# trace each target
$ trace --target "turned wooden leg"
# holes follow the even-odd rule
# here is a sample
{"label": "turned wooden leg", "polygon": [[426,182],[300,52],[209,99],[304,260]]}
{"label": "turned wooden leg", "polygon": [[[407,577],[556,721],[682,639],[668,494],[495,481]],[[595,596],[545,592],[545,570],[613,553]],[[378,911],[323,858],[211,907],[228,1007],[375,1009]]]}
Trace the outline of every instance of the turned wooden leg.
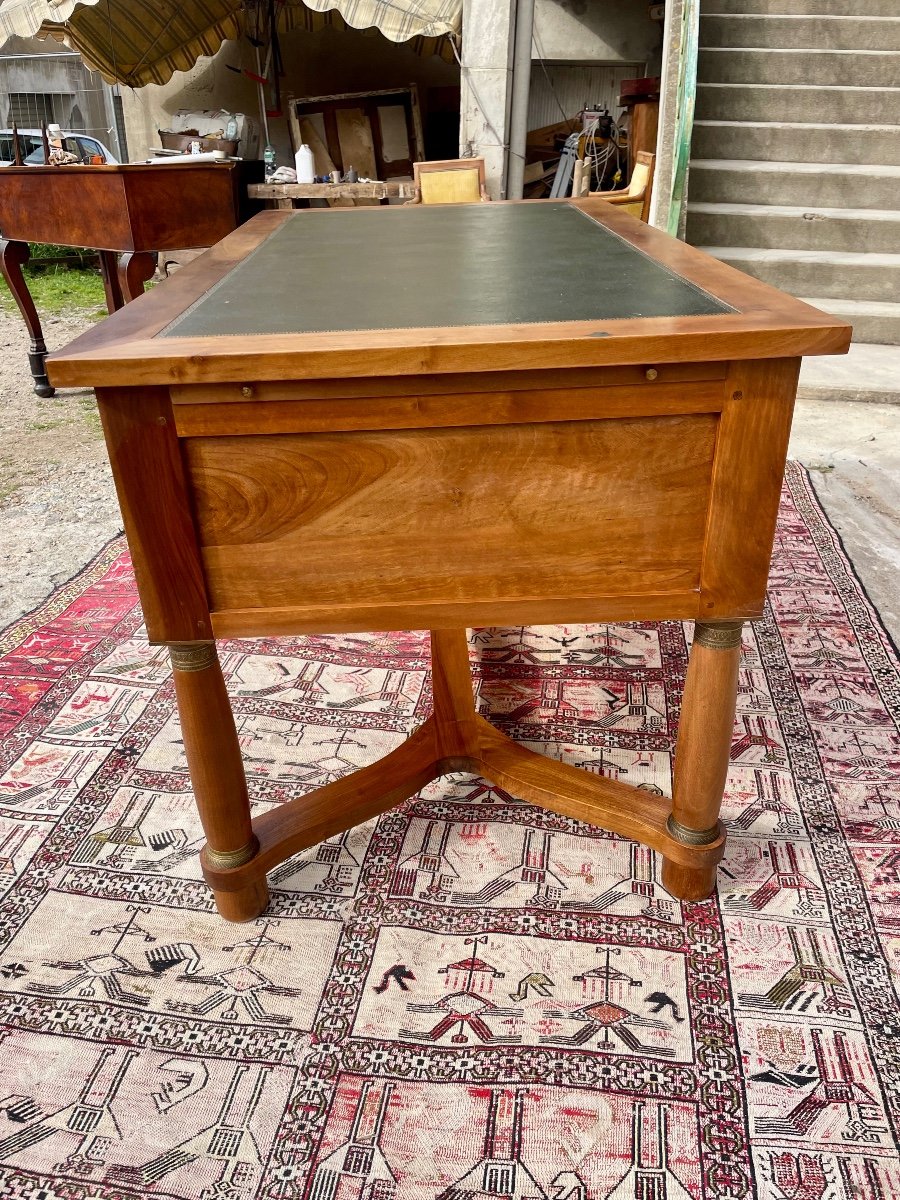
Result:
{"label": "turned wooden leg", "polygon": [[[169,648],[185,749],[197,806],[207,841],[202,857],[211,867],[229,869],[248,863],[257,853],[258,843],[252,829],[244,769],[233,716],[214,642],[171,644]],[[263,877],[238,891],[213,891],[219,913],[230,921],[248,921],[259,915],[268,903],[267,880]]]}
{"label": "turned wooden leg", "polygon": [[[667,825],[670,836],[688,846],[710,845],[720,837],[718,819],[728,768],[736,702],[742,621],[731,621],[716,624],[697,622],[689,661],[675,753],[673,799],[673,810]],[[696,868],[681,866],[663,858],[662,883],[677,898],[685,900],[705,899],[715,890],[716,866]]]}
{"label": "turned wooden leg", "polygon": [[30,336],[29,363],[34,382],[34,390],[39,396],[48,397],[55,395],[55,390],[49,383],[45,366],[47,351],[38,314],[24,277],[22,267],[29,261],[30,253],[27,243],[0,238],[0,269],[24,320]]}
{"label": "turned wooden leg", "polygon": [[144,283],[151,279],[156,269],[156,255],[145,252],[126,252],[119,258],[117,271],[119,284],[124,302],[128,303],[144,293]]}

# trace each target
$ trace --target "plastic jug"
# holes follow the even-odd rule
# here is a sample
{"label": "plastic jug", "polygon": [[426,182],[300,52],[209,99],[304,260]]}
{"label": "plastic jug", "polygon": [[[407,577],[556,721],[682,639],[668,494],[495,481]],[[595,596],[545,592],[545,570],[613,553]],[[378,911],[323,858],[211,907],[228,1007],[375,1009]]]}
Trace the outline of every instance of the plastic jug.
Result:
{"label": "plastic jug", "polygon": [[295,164],[297,179],[297,183],[313,183],[315,175],[314,158],[311,148],[305,144],[301,144],[295,155]]}

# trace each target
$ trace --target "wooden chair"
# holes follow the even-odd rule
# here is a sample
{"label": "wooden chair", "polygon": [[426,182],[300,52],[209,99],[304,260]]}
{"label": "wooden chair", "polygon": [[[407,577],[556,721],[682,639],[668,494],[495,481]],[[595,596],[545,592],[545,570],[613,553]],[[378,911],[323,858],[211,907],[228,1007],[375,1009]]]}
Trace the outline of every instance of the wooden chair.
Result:
{"label": "wooden chair", "polygon": [[630,181],[627,188],[610,191],[598,191],[588,193],[594,197],[598,197],[621,207],[647,224],[649,216],[654,170],[655,154],[644,151],[638,151],[635,156],[635,162]]}
{"label": "wooden chair", "polygon": [[485,166],[483,157],[466,159],[414,162],[415,197],[407,204],[443,204],[468,203],[491,200],[485,189]]}

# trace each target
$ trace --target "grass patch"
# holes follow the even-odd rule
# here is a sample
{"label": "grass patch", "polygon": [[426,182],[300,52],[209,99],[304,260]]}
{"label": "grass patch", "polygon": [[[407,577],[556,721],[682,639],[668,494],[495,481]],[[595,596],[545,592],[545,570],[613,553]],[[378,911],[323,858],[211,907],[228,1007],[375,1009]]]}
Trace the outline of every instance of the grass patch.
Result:
{"label": "grass patch", "polygon": [[[76,310],[90,310],[91,317],[98,319],[106,315],[104,288],[98,271],[90,269],[80,269],[72,270],[58,267],[34,271],[25,268],[26,282],[39,314],[57,315],[70,313]],[[16,309],[15,302],[4,281],[0,285],[0,303],[6,311]]]}
{"label": "grass patch", "polygon": [[92,395],[87,397],[83,396],[78,398],[78,404],[84,418],[89,425],[98,430],[102,429],[97,404],[95,399]]}
{"label": "grass patch", "polygon": [[65,423],[61,420],[49,420],[47,421],[35,421],[26,423],[26,429],[32,432],[44,432],[58,428]]}
{"label": "grass patch", "polygon": [[28,272],[27,276],[28,286],[39,312],[58,314],[66,313],[76,309],[90,309],[95,311],[98,318],[106,315],[103,282],[98,272],[90,269],[70,270],[65,268]]}

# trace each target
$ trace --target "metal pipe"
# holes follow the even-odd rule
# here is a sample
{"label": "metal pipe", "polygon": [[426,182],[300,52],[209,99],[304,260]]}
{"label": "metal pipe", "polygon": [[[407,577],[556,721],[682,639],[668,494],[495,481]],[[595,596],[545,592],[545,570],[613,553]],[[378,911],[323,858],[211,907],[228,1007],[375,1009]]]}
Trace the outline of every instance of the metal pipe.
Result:
{"label": "metal pipe", "polygon": [[[257,82],[258,96],[258,101],[260,109],[260,116],[264,140],[264,148],[269,145],[269,134],[268,119],[266,107],[266,99],[264,86],[261,82]],[[258,78],[262,78],[262,68],[259,45],[255,47],[256,57],[257,74]]]}
{"label": "metal pipe", "polygon": [[509,133],[509,151],[506,194],[508,199],[521,199],[523,191],[530,85],[535,0],[518,0],[516,8],[515,33]]}

